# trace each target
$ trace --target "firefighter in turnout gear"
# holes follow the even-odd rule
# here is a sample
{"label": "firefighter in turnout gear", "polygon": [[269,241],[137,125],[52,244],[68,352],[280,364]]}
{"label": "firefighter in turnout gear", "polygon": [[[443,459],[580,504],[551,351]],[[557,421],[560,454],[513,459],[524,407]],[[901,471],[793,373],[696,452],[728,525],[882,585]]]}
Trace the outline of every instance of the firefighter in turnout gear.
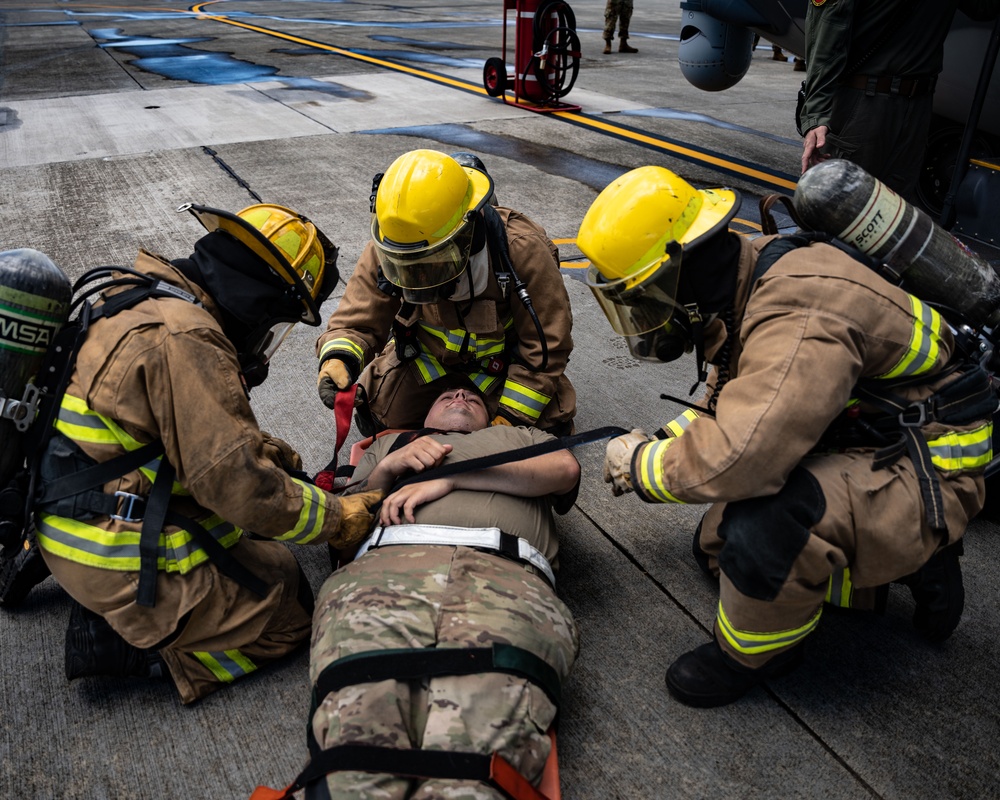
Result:
{"label": "firefighter in turnout gear", "polygon": [[572,347],[570,304],[559,268],[558,251],[540,227],[519,212],[495,205],[493,182],[478,158],[465,152],[451,156],[433,150],[415,150],[398,157],[383,175],[377,177],[372,196],[372,236],[316,349],[320,362],[318,388],[322,401],[333,409],[336,393],[359,383],[357,424],[366,435],[388,428],[418,428],[442,387],[441,379],[464,375],[485,395],[494,424],[532,425],[557,434],[572,432],[576,401],[574,389],[564,372]]}
{"label": "firefighter in turnout gear", "polygon": [[312,591],[286,544],[343,543],[363,537],[372,519],[367,508],[381,498],[377,491],[340,500],[315,487],[301,471],[301,459],[288,444],[261,431],[252,412],[247,388],[264,380],[269,359],[289,328],[298,321],[319,325],[318,307],[337,283],[336,248],[309,220],[282,206],[256,205],[235,214],[199,206],[185,205],[209,232],[196,242],[192,256],[171,262],[141,250],[132,269],[120,268],[94,303],[83,306],[90,322],[52,413],[55,419],[41,457],[35,507],[38,544],[53,575],[75,601],[66,642],[67,678],[93,675],[171,677],[184,703],[192,702],[292,651],[309,639]]}
{"label": "firefighter in turnout gear", "polygon": [[873,608],[891,581],[908,583],[916,600],[915,626],[930,640],[943,641],[960,621],[963,596],[958,558],[966,525],[984,504],[983,469],[991,458],[991,414],[998,404],[985,369],[962,353],[951,327],[929,303],[889,283],[845,248],[818,238],[764,237],[749,241],[727,231],[740,199],[729,189],[697,190],[664,168],[646,166],[623,175],[600,194],[581,223],[577,244],[592,262],[588,282],[609,320],[637,357],[666,361],[694,348],[701,381],[708,377],[706,399],[650,436],[638,430],[608,443],[604,474],[616,495],[634,491],[646,503],[712,503],[695,534],[694,553],[701,568],[719,578],[720,596],[713,641],[677,658],[666,674],[668,688],[681,702],[699,707],[730,703],[761,682],[784,674],[802,662],[803,642],[818,624],[824,604]]}

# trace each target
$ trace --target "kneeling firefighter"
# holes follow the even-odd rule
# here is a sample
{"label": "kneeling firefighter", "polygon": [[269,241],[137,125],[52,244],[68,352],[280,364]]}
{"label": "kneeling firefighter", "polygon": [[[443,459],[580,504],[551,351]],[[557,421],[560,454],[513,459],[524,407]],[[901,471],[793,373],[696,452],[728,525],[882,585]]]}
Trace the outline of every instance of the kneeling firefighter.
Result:
{"label": "kneeling firefighter", "polygon": [[357,425],[367,435],[388,428],[418,428],[442,387],[441,379],[464,375],[486,396],[494,424],[531,425],[559,435],[572,432],[576,403],[574,389],[564,372],[572,347],[572,314],[558,263],[558,252],[541,227],[515,210],[496,206],[493,182],[479,158],[466,152],[451,156],[432,150],[415,150],[398,157],[383,174],[376,176],[371,197],[372,236],[316,349],[320,360],[318,388],[322,401],[333,409],[337,393],[359,383]]}
{"label": "kneeling firefighter", "polygon": [[80,314],[61,331],[43,373],[58,375],[48,393],[53,399],[35,422],[40,449],[32,493],[38,544],[52,574],[75,601],[66,642],[67,678],[95,675],[170,677],[187,704],[293,650],[309,638],[312,591],[286,544],[342,543],[363,536],[372,520],[367,508],[381,497],[378,492],[338,499],[313,486],[301,470],[301,458],[288,444],[261,431],[249,406],[249,389],[265,379],[270,357],[294,322],[319,323],[318,307],[337,283],[336,248],[307,218],[279,205],[254,205],[236,214],[189,204],[178,210],[191,212],[210,233],[198,240],[190,257],[171,262],[142,250],[131,268],[103,268],[86,274],[76,288],[101,277],[112,279],[79,294]]}
{"label": "kneeling firefighter", "polygon": [[599,195],[582,222],[577,243],[592,262],[588,283],[615,330],[626,337],[634,356],[667,361],[695,348],[701,382],[706,361],[714,366],[707,398],[650,437],[638,429],[608,443],[604,474],[616,495],[633,491],[645,502],[712,504],[695,534],[694,554],[701,568],[720,579],[720,595],[714,640],[676,659],[665,676],[670,693],[689,706],[718,706],[734,701],[756,684],[789,671],[802,661],[803,642],[819,622],[824,603],[874,609],[894,580],[909,584],[916,600],[915,626],[931,641],[945,640],[960,621],[963,597],[958,557],[966,524],[983,506],[983,470],[991,458],[992,415],[998,402],[976,348],[963,349],[963,337],[926,301],[885,280],[863,256],[826,235],[765,236],[748,242],[727,230],[741,199],[728,189],[696,190],[666,168],[642,167],[619,178]]}

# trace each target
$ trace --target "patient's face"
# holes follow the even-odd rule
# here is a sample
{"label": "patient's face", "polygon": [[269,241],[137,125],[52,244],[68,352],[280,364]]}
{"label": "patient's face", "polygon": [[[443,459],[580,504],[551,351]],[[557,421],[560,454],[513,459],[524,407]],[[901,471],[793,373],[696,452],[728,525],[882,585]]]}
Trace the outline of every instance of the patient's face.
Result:
{"label": "patient's face", "polygon": [[478,394],[470,390],[459,388],[443,392],[433,404],[425,419],[425,426],[442,430],[469,432],[487,428],[489,420],[485,404]]}

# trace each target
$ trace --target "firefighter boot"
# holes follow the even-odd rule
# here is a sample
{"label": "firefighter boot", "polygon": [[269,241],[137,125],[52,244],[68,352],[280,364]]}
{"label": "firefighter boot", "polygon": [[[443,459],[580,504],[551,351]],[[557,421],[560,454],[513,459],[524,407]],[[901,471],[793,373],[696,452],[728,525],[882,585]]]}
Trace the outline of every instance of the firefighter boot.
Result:
{"label": "firefighter boot", "polygon": [[682,703],[695,707],[715,707],[728,704],[740,698],[752,688],[768,680],[786,675],[802,663],[804,648],[800,645],[775,656],[760,669],[750,669],[738,663],[723,652],[715,639],[679,657],[666,671],[666,684],[671,694]]}
{"label": "firefighter boot", "polygon": [[74,602],[71,612],[65,647],[65,667],[67,679],[71,681],[81,677],[97,676],[158,678],[166,676],[166,668],[161,656],[155,651],[137,648],[125,641],[101,616]]}
{"label": "firefighter boot", "polygon": [[0,606],[11,608],[17,606],[25,599],[32,588],[51,575],[33,535],[24,541],[8,554],[8,548],[4,546],[0,561]]}
{"label": "firefighter boot", "polygon": [[917,572],[896,581],[907,586],[912,593],[916,606],[913,617],[914,628],[928,641],[938,643],[945,641],[952,633],[960,622],[964,607],[964,589],[959,556],[964,554],[963,542],[959,541],[937,552]]}

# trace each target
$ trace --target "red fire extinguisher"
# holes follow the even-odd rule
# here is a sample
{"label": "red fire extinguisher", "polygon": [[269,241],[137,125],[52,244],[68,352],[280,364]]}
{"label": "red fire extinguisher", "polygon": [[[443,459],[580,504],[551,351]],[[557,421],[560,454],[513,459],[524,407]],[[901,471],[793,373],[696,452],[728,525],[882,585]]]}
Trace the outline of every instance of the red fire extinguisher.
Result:
{"label": "red fire extinguisher", "polygon": [[[524,102],[542,107],[537,110],[568,110],[568,106],[558,101],[570,91],[578,73],[581,51],[579,39],[575,30],[575,15],[566,0],[504,0],[504,52],[506,48],[507,10],[513,10],[516,16],[515,33],[515,57],[513,83],[515,102]],[[494,97],[503,96],[510,82],[504,59],[490,58],[484,66],[484,85],[488,94]]]}

